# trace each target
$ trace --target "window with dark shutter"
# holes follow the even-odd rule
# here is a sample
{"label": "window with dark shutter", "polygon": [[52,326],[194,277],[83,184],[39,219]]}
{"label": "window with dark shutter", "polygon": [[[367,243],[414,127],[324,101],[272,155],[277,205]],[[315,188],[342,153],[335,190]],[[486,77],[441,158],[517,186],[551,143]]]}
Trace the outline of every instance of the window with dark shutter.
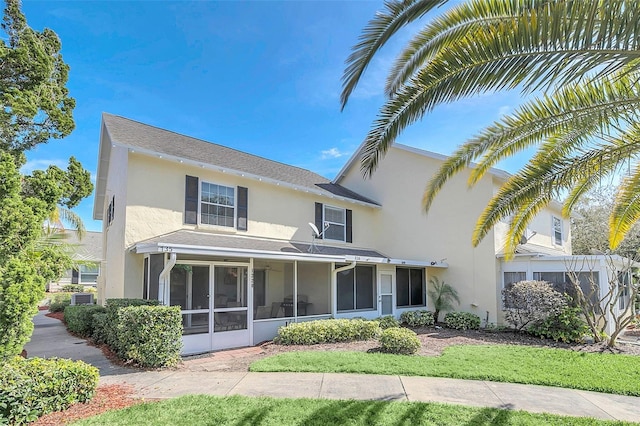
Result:
{"label": "window with dark shutter", "polygon": [[198,195],[199,181],[198,177],[188,176],[187,174],[186,178],[185,193],[185,211],[184,222],[187,224],[197,224],[198,208]]}
{"label": "window with dark shutter", "polygon": [[315,224],[321,235],[317,237],[321,239],[323,238],[322,234],[323,234],[324,227],[323,222],[323,204],[321,203],[316,202],[315,205]]}
{"label": "window with dark shutter", "polygon": [[346,209],[346,242],[348,243],[352,243],[352,238],[353,240],[352,233],[352,210],[348,209]]}
{"label": "window with dark shutter", "polygon": [[79,270],[74,268],[72,271],[72,278],[71,283],[74,284],[78,284],[79,282]]}
{"label": "window with dark shutter", "polygon": [[237,229],[241,231],[248,231],[248,188],[239,186],[237,188]]}

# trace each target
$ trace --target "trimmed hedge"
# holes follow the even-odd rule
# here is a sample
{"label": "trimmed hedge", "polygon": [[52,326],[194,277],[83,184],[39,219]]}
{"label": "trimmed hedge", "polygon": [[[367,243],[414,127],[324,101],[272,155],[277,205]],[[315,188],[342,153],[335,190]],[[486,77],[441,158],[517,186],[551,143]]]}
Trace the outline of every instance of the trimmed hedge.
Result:
{"label": "trimmed hedge", "polygon": [[117,354],[126,361],[133,362],[141,366],[154,368],[174,366],[179,362],[182,345],[182,318],[180,306],[129,306],[120,308],[117,312],[117,326],[116,333],[118,345]]}
{"label": "trimmed hedge", "polygon": [[70,292],[75,293],[84,291],[84,286],[80,284],[67,284],[62,286],[62,291],[65,292]]}
{"label": "trimmed hedge", "polygon": [[96,344],[106,343],[107,321],[107,316],[106,312],[99,312],[93,314],[93,332],[91,337]]}
{"label": "trimmed hedge", "polygon": [[63,410],[75,403],[88,401],[93,397],[99,378],[98,369],[81,361],[75,361],[54,358],[48,359],[34,358],[26,359],[19,357],[13,357],[0,366],[0,424],[24,424],[34,421],[39,417],[50,412]]}
{"label": "trimmed hedge", "polygon": [[426,310],[416,310],[414,311],[406,311],[402,313],[400,318],[401,322],[406,324],[411,327],[416,327],[431,326],[435,324],[434,316],[433,312]]}
{"label": "trimmed hedge", "polygon": [[278,329],[278,336],[273,340],[277,343],[285,345],[305,345],[340,342],[359,340],[365,340],[373,338],[380,333],[380,328],[377,321],[370,321],[358,319],[328,319],[295,323],[291,323]]}
{"label": "trimmed hedge", "polygon": [[97,305],[75,305],[73,306],[67,306],[64,311],[64,320],[69,330],[82,336],[88,337],[92,336],[94,329],[94,316],[99,313],[103,313],[107,311],[104,307]]}
{"label": "trimmed hedge", "polygon": [[155,300],[120,298],[117,299],[107,299],[105,307],[107,316],[105,322],[105,326],[104,331],[105,341],[116,353],[120,353],[120,349],[118,345],[117,337],[118,321],[119,321],[118,314],[118,309],[131,306],[155,306],[159,305],[159,301]]}
{"label": "trimmed hedge", "polygon": [[480,328],[480,324],[481,322],[480,317],[474,314],[466,312],[450,312],[445,315],[444,319],[444,323],[446,327],[458,330],[476,330]]}
{"label": "trimmed hedge", "polygon": [[421,345],[416,333],[410,329],[397,327],[394,327],[383,330],[381,335],[379,340],[380,340],[382,351],[388,353],[408,355],[416,353]]}
{"label": "trimmed hedge", "polygon": [[582,318],[582,310],[578,307],[574,307],[566,306],[561,312],[551,315],[543,321],[529,326],[528,331],[531,334],[538,337],[553,339],[555,341],[561,341],[566,343],[583,341],[585,336],[589,331],[587,324]]}
{"label": "trimmed hedge", "polygon": [[400,325],[400,321],[399,321],[392,315],[388,315],[380,317],[379,317],[375,319],[379,324],[381,329],[385,329],[395,327],[399,327]]}

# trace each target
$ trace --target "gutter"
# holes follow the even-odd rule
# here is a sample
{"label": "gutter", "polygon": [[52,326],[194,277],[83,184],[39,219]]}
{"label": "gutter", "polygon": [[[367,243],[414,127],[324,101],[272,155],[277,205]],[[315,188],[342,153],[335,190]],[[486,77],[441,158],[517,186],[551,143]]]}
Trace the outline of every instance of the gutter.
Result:
{"label": "gutter", "polygon": [[159,282],[158,297],[161,305],[168,305],[170,296],[168,281],[169,276],[170,272],[175,265],[177,261],[177,253],[171,251],[169,261],[159,275]]}

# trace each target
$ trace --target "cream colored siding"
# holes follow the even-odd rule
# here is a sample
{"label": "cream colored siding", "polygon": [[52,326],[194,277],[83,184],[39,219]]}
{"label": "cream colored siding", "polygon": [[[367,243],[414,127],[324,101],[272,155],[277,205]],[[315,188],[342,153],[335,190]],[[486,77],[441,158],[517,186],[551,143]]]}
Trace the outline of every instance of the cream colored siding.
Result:
{"label": "cream colored siding", "polygon": [[[107,266],[101,270],[101,278],[98,285],[103,287],[99,290],[99,295],[104,295],[99,302],[104,303],[105,299],[124,297],[125,267],[125,230],[127,207],[127,176],[129,171],[127,150],[115,145],[111,150],[104,203],[103,236],[105,243],[104,258]],[[106,211],[114,196],[115,198],[114,217],[112,223],[108,224]],[[104,142],[110,144],[108,140]]]}
{"label": "cream colored siding", "polygon": [[[130,154],[130,172],[127,184],[130,202],[127,207],[126,245],[129,247],[139,241],[181,229],[192,229],[209,230],[234,234],[306,242],[311,242],[311,231],[307,222],[314,222],[315,212],[315,201],[353,210],[353,244],[342,243],[349,247],[371,247],[374,241],[369,218],[374,208],[358,205],[305,192],[228,174],[137,154]],[[248,231],[237,231],[232,228],[203,225],[184,225],[185,183],[185,175],[197,176],[200,180],[232,187],[243,186],[248,188]],[[331,245],[340,245],[340,242],[331,241]]]}
{"label": "cream colored siding", "polygon": [[[443,189],[436,199],[428,215],[423,212],[421,201],[426,184],[441,164],[441,160],[394,147],[388,153],[371,179],[363,180],[357,167],[352,167],[340,183],[358,193],[376,200],[382,204],[382,210],[374,212],[374,233],[377,239],[375,247],[393,257],[419,260],[444,259],[449,266],[446,270],[427,268],[427,279],[436,276],[455,287],[460,295],[461,303],[458,309],[475,313],[484,319],[488,310],[491,322],[495,322],[497,317],[496,288],[496,276],[497,262],[495,255],[493,231],[475,249],[470,242],[475,223],[493,190],[491,179],[483,179],[471,190],[467,188],[468,173],[462,173],[454,177]],[[433,307],[429,299],[428,306]]]}

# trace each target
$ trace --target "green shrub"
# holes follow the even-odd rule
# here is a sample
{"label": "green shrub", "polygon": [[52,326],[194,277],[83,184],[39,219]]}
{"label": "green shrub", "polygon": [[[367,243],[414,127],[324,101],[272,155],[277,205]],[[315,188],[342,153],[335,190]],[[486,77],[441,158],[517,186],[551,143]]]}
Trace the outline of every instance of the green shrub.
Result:
{"label": "green shrub", "polygon": [[410,329],[397,327],[393,327],[383,330],[379,339],[382,347],[382,351],[390,353],[408,355],[416,353],[421,345],[416,333]]}
{"label": "green shrub", "polygon": [[117,313],[118,317],[117,326],[118,355],[125,360],[133,362],[141,366],[155,368],[173,366],[177,364],[180,358],[180,353],[182,345],[182,318],[180,306],[129,306],[120,308]]}
{"label": "green shrub", "polygon": [[523,281],[515,283],[502,291],[503,301],[505,309],[505,320],[518,330],[523,330],[534,324],[537,324],[543,321],[548,317],[560,313],[567,305],[567,301],[564,295],[554,289],[550,283],[543,281],[537,281]]}
{"label": "green shrub", "polygon": [[62,286],[62,291],[65,292],[69,292],[73,293],[82,292],[84,291],[84,286],[80,284],[66,284]]}
{"label": "green shrub", "polygon": [[63,312],[67,306],[69,306],[71,302],[71,297],[72,293],[68,293],[56,293],[52,295],[51,301],[49,305],[49,312]]}
{"label": "green shrub", "polygon": [[94,315],[98,313],[103,313],[107,310],[103,307],[98,305],[77,305],[73,306],[67,306],[64,311],[64,320],[69,330],[82,336],[88,337],[92,335],[94,330],[93,319]]}
{"label": "green shrub", "polygon": [[378,322],[381,329],[385,329],[395,327],[399,327],[400,323],[395,317],[391,315],[390,315],[379,317],[374,320]]}
{"label": "green shrub", "polygon": [[50,359],[14,357],[6,361],[0,369],[0,424],[24,424],[35,420],[42,415],[50,412],[62,410],[77,402],[86,402],[92,398],[98,383],[98,369],[81,361],[74,361],[63,359]]}
{"label": "green shrub", "polygon": [[406,311],[401,314],[400,321],[406,324],[411,327],[431,326],[435,323],[434,319],[434,315],[432,312],[425,310],[417,310],[413,311]]}
{"label": "green shrub", "polygon": [[91,337],[96,344],[106,343],[107,316],[106,312],[98,312],[93,314],[93,332]]}
{"label": "green shrub", "polygon": [[581,317],[581,308],[566,306],[560,313],[551,315],[541,322],[531,325],[528,329],[529,333],[539,337],[553,339],[554,341],[571,342],[579,342],[583,340],[584,336],[589,330],[588,326]]}
{"label": "green shrub", "polygon": [[465,312],[450,312],[445,315],[444,320],[446,327],[459,330],[475,330],[479,329],[481,321],[479,316],[471,313]]}
{"label": "green shrub", "polygon": [[136,299],[124,298],[120,298],[116,299],[106,299],[106,311],[107,317],[103,324],[107,325],[104,329],[105,342],[117,353],[121,352],[117,340],[118,316],[118,311],[120,308],[132,306],[155,306],[159,305],[159,301],[155,300]]}
{"label": "green shrub", "polygon": [[291,323],[278,329],[278,336],[274,339],[277,343],[285,345],[306,345],[371,339],[379,333],[380,329],[377,321],[371,321],[356,319],[329,319],[325,320],[310,321],[297,323]]}

